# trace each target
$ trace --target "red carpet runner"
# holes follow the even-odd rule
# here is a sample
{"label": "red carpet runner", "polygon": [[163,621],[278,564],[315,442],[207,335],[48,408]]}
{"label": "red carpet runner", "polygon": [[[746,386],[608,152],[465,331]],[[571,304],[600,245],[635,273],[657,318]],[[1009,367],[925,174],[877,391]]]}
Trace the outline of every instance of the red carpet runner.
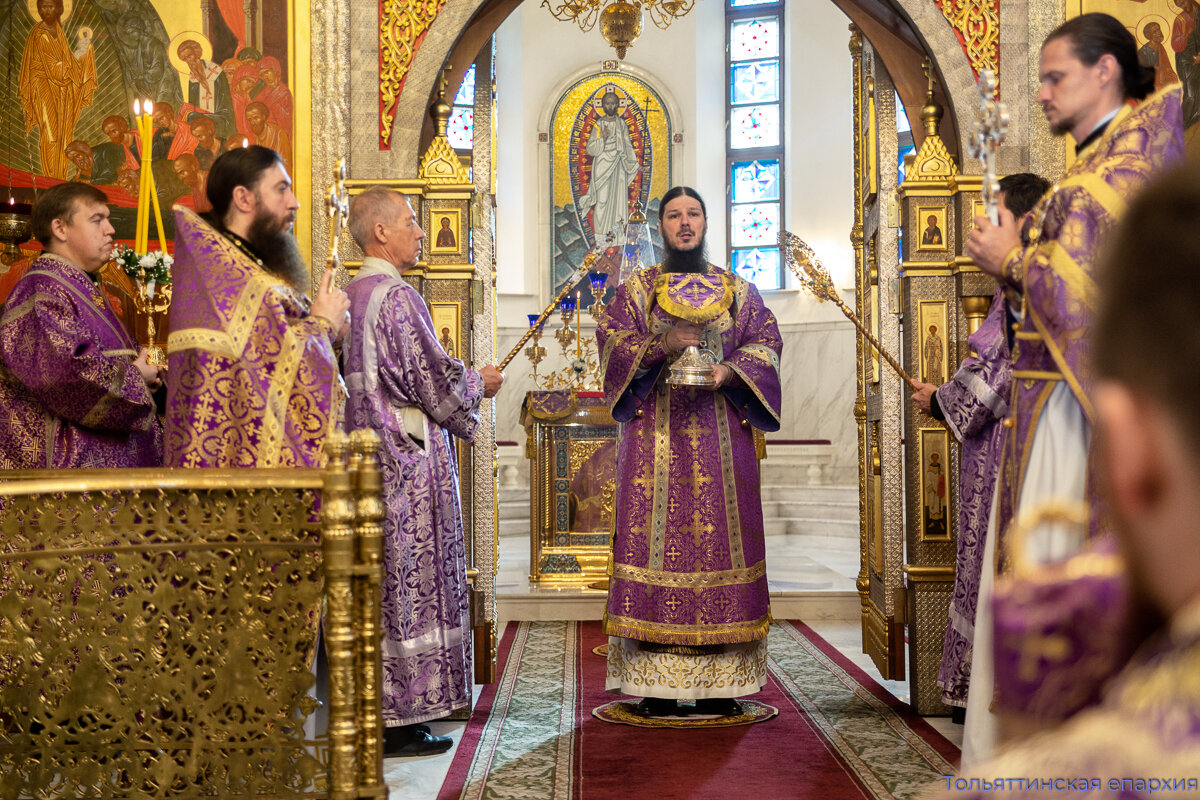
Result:
{"label": "red carpet runner", "polygon": [[813,798],[836,800],[908,797],[953,771],[958,749],[800,622],[773,625],[769,641],[769,681],[756,699],[781,709],[778,718],[752,726],[690,731],[634,728],[593,719],[590,710],[615,698],[604,691],[605,662],[590,650],[605,641],[597,622],[535,622],[509,625],[500,648],[500,680],[484,690],[453,761],[438,800],[514,797],[565,800],[633,800],[637,798],[678,798],[682,800]]}

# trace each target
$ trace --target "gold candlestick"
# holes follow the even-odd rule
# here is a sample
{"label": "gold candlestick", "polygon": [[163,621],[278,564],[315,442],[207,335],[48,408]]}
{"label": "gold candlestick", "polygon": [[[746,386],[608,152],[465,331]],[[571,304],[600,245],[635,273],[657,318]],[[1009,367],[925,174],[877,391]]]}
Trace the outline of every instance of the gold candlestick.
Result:
{"label": "gold candlestick", "polygon": [[524,352],[532,366],[533,381],[535,386],[540,386],[538,374],[538,366],[546,355],[546,349],[540,345],[541,329],[541,321],[537,315],[530,314],[529,318],[532,334],[532,344],[525,348]]}
{"label": "gold candlestick", "polygon": [[135,304],[138,311],[147,314],[147,339],[146,346],[148,353],[147,360],[152,366],[163,367],[167,366],[167,357],[164,349],[155,343],[156,326],[154,317],[155,313],[161,313],[167,311],[171,302],[172,289],[170,284],[158,286],[153,282],[137,280],[137,292],[134,296]]}

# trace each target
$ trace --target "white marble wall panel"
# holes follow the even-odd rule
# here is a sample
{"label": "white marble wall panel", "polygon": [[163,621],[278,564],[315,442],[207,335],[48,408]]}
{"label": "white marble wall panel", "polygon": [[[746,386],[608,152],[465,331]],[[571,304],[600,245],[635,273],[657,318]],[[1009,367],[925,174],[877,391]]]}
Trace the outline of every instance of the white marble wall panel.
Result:
{"label": "white marble wall panel", "polygon": [[[857,442],[853,416],[855,348],[854,328],[846,321],[815,321],[780,325],[785,347],[782,365],[783,417],[781,430],[768,435],[768,440],[828,439],[831,443],[833,457],[827,480],[834,485],[857,485]],[[526,392],[533,387],[530,365],[522,354],[507,368],[504,390],[497,399],[497,441],[514,441],[524,445],[525,433],[519,421],[520,406]],[[547,325],[553,327],[541,340],[550,355],[539,367],[540,372],[565,365],[551,331],[559,326],[556,318]],[[525,330],[506,327],[500,329],[496,353],[505,354],[516,342]],[[807,475],[797,475],[798,483],[807,482]],[[585,335],[592,335],[585,322]]]}

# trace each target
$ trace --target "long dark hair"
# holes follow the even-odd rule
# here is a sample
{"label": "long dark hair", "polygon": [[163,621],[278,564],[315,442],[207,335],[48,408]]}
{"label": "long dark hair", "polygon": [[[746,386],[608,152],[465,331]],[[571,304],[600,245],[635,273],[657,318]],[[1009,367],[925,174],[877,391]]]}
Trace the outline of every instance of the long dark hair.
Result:
{"label": "long dark hair", "polygon": [[695,199],[700,203],[703,215],[707,218],[706,206],[703,200],[695,190],[687,186],[680,185],[669,189],[663,196],[658,211],[658,220],[661,225],[667,205],[673,200],[681,196],[687,196]]}
{"label": "long dark hair", "polygon": [[1124,94],[1125,98],[1143,99],[1154,90],[1155,76],[1155,67],[1143,67],[1138,60],[1136,40],[1120,21],[1107,14],[1094,12],[1080,15],[1063,23],[1048,35],[1043,46],[1053,40],[1065,37],[1070,39],[1073,54],[1086,66],[1094,66],[1105,53],[1112,55],[1121,69]]}
{"label": "long dark hair", "polygon": [[206,193],[213,210],[204,216],[215,226],[224,229],[224,221],[231,204],[233,192],[238,185],[253,188],[259,181],[263,173],[276,163],[283,164],[282,156],[273,150],[257,144],[224,152],[214,161],[210,170],[206,187]]}

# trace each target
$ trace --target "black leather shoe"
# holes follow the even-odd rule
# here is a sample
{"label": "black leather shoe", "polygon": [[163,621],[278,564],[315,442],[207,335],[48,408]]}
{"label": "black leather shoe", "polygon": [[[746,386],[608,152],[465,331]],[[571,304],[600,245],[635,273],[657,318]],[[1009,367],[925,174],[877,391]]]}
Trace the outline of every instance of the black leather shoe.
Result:
{"label": "black leather shoe", "polygon": [[696,701],[695,713],[699,715],[740,716],[743,712],[741,705],[735,700],[731,698],[704,698]]}
{"label": "black leather shoe", "polygon": [[453,745],[453,740],[446,736],[434,736],[421,726],[402,726],[384,729],[384,757],[413,757],[437,755],[448,751]]}
{"label": "black leather shoe", "polygon": [[679,713],[677,701],[673,699],[669,699],[649,697],[644,697],[637,705],[635,711],[636,714],[643,717],[661,717],[674,716]]}

